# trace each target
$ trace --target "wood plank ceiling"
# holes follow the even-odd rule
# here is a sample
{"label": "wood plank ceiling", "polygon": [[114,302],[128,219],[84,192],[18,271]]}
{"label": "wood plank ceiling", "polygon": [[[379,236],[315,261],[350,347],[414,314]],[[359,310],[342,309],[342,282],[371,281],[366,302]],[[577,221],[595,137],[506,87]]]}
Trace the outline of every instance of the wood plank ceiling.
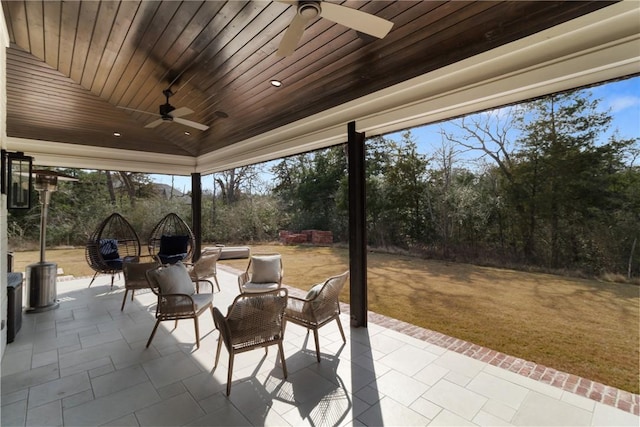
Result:
{"label": "wood plank ceiling", "polygon": [[[281,37],[295,13],[295,7],[279,2],[253,1],[1,1],[12,45],[7,52],[7,135],[13,137],[197,157],[390,86],[602,8],[613,2],[599,1],[344,1],[340,3],[391,20],[395,24],[386,39],[372,39],[322,18],[310,23],[295,54],[281,59],[275,55]],[[169,100],[173,106],[190,108],[195,112],[183,118],[211,126],[202,132],[177,123],[164,123],[153,129],[143,127],[156,117],[116,107],[124,107],[155,113],[165,100],[162,91],[168,87],[176,94]],[[269,85],[273,78],[283,82],[279,89]],[[114,138],[115,130],[123,136]]]}

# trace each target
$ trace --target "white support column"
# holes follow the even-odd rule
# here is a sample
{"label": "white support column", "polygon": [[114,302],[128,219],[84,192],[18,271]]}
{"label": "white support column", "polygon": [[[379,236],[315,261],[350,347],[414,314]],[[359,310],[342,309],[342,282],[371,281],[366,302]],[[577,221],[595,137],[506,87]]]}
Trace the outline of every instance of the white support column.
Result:
{"label": "white support column", "polygon": [[[2,327],[0,338],[0,359],[4,354],[7,337],[7,258],[8,249],[7,226],[7,220],[8,216],[6,195],[2,193],[0,201],[0,307]],[[2,149],[6,149],[7,140],[6,123],[6,49],[9,45],[9,37],[2,7],[0,3],[0,145]]]}

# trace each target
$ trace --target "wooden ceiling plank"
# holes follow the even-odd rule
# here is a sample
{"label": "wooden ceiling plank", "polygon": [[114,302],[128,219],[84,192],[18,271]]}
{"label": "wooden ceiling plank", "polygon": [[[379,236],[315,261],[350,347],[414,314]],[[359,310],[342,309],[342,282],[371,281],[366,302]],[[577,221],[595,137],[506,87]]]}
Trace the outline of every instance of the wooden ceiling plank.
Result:
{"label": "wooden ceiling plank", "polygon": [[[220,35],[228,25],[228,20],[236,17],[243,9],[247,2],[235,1],[222,3],[222,6],[209,3],[206,4],[207,8],[216,7],[216,12],[204,27],[192,41],[186,50],[172,62],[173,69],[182,75],[181,82],[178,92],[178,96],[174,98],[172,102],[181,103],[188,95],[190,103],[196,104],[202,99],[207,96],[199,92],[192,83],[190,71],[197,65],[199,71],[203,66],[206,72],[213,66],[208,62],[207,56],[211,49],[216,49],[220,41]],[[147,96],[140,105],[141,109],[157,108],[156,101],[151,96]]]}
{"label": "wooden ceiling plank", "polygon": [[57,69],[66,76],[70,76],[73,57],[73,52],[75,48],[76,35],[76,31],[80,10],[80,1],[66,1],[62,3],[62,9],[60,33],[59,51]]}
{"label": "wooden ceiling plank", "polygon": [[[259,13],[259,11],[268,4],[264,2],[236,2],[232,1],[226,3],[215,18],[211,22],[207,30],[202,33],[202,38],[199,37],[196,41],[196,49],[199,53],[195,61],[191,61],[182,65],[177,65],[182,69],[186,69],[194,65],[198,65],[198,71],[196,77],[202,69],[206,73],[210,70],[217,68],[218,64],[223,62],[223,57],[218,55],[221,50],[241,31],[243,26]],[[195,97],[207,97],[194,91],[189,91],[181,90],[178,100],[184,99],[187,96],[192,99]],[[195,83],[193,87],[198,87]]]}
{"label": "wooden ceiling plank", "polygon": [[[316,60],[313,69],[303,69],[290,78],[283,89],[282,97],[288,101],[288,106],[280,105],[281,110],[290,114],[288,120],[292,121],[303,115],[307,115],[310,111],[324,109],[344,101],[344,87],[338,83],[343,79],[350,87],[348,96],[358,91],[358,85],[353,83],[361,80],[363,70],[371,75],[379,63],[375,61],[362,62],[362,52],[351,49],[346,53],[334,48],[332,55]],[[393,46],[399,46],[407,40],[423,40],[442,27],[447,27],[446,16],[459,16],[465,9],[471,17],[475,12],[469,8],[468,2],[453,2],[449,8],[426,9],[433,17],[424,16],[419,20],[415,19],[415,11],[405,9],[404,16],[395,19],[407,22],[387,37],[394,37]],[[396,82],[403,80],[404,74],[409,71],[405,67],[399,70],[395,69],[398,56],[402,50],[400,47],[395,55],[396,59],[386,61],[379,58],[376,52],[392,41],[378,40],[367,46],[370,58],[376,58],[380,63],[385,62],[394,67],[394,72],[381,77]],[[269,105],[265,102],[250,101],[237,107],[246,115],[252,116],[255,111],[260,112]],[[317,104],[317,96],[313,95],[313,100],[296,98],[295,94],[303,90],[308,94],[323,94],[332,93],[330,97],[322,97],[333,100],[331,105],[325,102],[321,105]],[[238,98],[244,100],[256,98],[257,94],[255,87],[246,94],[238,93]],[[391,84],[383,84],[367,81],[368,92],[380,89]],[[487,2],[481,2],[473,8],[486,8],[492,6]],[[418,30],[421,28],[428,28],[428,32]],[[373,76],[378,79],[382,76]]]}
{"label": "wooden ceiling plank", "polygon": [[77,82],[86,89],[91,90],[100,63],[112,30],[115,24],[115,20],[121,3],[112,1],[104,1],[99,4],[96,20],[102,24],[96,25],[88,49],[84,68],[81,77]]}
{"label": "wooden ceiling plank", "polygon": [[43,4],[44,10],[44,24],[45,62],[57,70],[59,53],[61,14],[61,3],[49,1],[45,1]]}
{"label": "wooden ceiling plank", "polygon": [[3,1],[3,9],[5,13],[6,20],[10,19],[12,23],[11,26],[13,30],[13,38],[11,41],[26,51],[30,52],[29,28],[29,24],[27,19],[27,15],[25,2],[21,1]]}
{"label": "wooden ceiling plank", "polygon": [[27,15],[27,20],[29,31],[30,53],[38,58],[43,60],[45,59],[44,42],[44,31],[43,8],[43,3],[39,2],[28,1],[25,6]]}
{"label": "wooden ceiling plank", "polygon": [[[183,73],[187,70],[180,69],[176,64],[183,55],[190,56],[190,62],[199,54],[192,47],[195,41],[202,33],[223,5],[223,2],[207,2],[197,11],[189,24],[185,26],[179,37],[166,52],[163,62],[166,69],[156,71],[159,78],[147,81],[135,94],[135,104],[129,103],[129,107],[155,112],[158,110],[158,96],[171,82],[173,93],[187,92],[193,89],[189,81],[188,76]],[[188,107],[192,108],[193,104],[189,101]]]}
{"label": "wooden ceiling plank", "polygon": [[140,1],[125,1],[120,3],[117,15],[115,19],[101,58],[95,74],[93,82],[91,83],[90,90],[97,95],[102,96],[104,91],[104,86],[107,79],[117,60],[119,54],[123,46],[124,41],[132,26],[140,5]]}
{"label": "wooden ceiling plank", "polygon": [[98,13],[101,3],[90,1],[91,2],[83,1],[80,6],[80,11],[77,28],[69,77],[77,83],[81,82],[85,67],[88,61],[89,46],[92,41],[96,26]]}
{"label": "wooden ceiling plank", "polygon": [[123,105],[123,99],[129,90],[133,90],[131,84],[135,79],[139,72],[144,62],[150,57],[155,56],[154,49],[161,39],[178,8],[180,4],[179,2],[162,2],[156,11],[150,24],[144,31],[136,35],[139,42],[127,66],[123,72],[122,76],[111,97],[112,102],[116,105]]}
{"label": "wooden ceiling plank", "polygon": [[[357,49],[362,43],[353,44],[352,40],[357,40],[352,31],[345,28],[340,36],[327,43],[320,35],[334,26],[330,21],[319,19],[304,32],[309,34],[311,40],[298,50],[295,55],[306,50],[309,54],[301,53],[301,57],[296,57],[295,61],[286,58],[275,64],[271,62],[266,64],[268,68],[264,70],[255,66],[251,69],[245,70],[243,66],[233,73],[225,74],[223,81],[218,83],[217,92],[224,93],[227,87],[233,87],[233,99],[251,99],[258,91],[265,90],[265,86],[258,86],[254,83],[258,80],[263,84],[275,77],[284,82],[295,79],[294,75],[303,70],[308,73],[310,69],[323,70],[326,64],[331,64],[345,54],[340,51],[341,46],[351,43],[352,50]],[[389,2],[372,2],[376,9],[368,9],[372,13],[377,14],[380,10],[388,6]],[[313,53],[327,47],[329,44],[331,54],[317,57]],[[413,6],[416,2],[391,2],[392,5],[400,4],[404,10]],[[246,91],[254,91],[254,94],[247,94]],[[277,44],[272,50],[277,50]],[[261,76],[256,74],[262,71]]]}
{"label": "wooden ceiling plank", "polygon": [[246,32],[248,36],[241,39],[236,39],[237,49],[232,55],[227,55],[227,59],[215,70],[211,70],[206,74],[200,74],[194,83],[207,93],[216,97],[215,104],[209,99],[197,106],[198,110],[204,112],[208,110],[207,118],[219,107],[224,110],[224,105],[218,105],[221,100],[219,91],[214,83],[228,76],[231,72],[240,75],[249,70],[258,70],[264,68],[263,62],[278,48],[274,40],[255,35],[263,32],[274,33],[289,24],[290,18],[274,7],[278,3],[270,3],[269,7],[264,9],[257,18],[252,21]]}
{"label": "wooden ceiling plank", "polygon": [[9,37],[9,40],[10,44],[15,42],[15,37],[13,29],[13,24],[11,18],[10,13],[7,2],[6,0],[2,0],[0,3],[2,4],[2,8],[4,13],[4,17]]}
{"label": "wooden ceiling plank", "polygon": [[120,82],[127,67],[140,43],[140,34],[144,33],[151,24],[156,11],[161,2],[156,2],[142,1],[136,11],[134,20],[127,32],[117,56],[106,80],[100,92],[101,97],[108,100],[112,105],[118,105],[118,99],[115,93],[115,89]]}
{"label": "wooden ceiling plank", "polygon": [[[202,6],[202,2],[183,2],[180,6],[166,26],[165,30],[160,36],[158,41],[139,69],[129,88],[121,99],[119,104],[138,108],[138,104],[131,101],[134,99],[140,99],[149,93],[155,92],[156,97],[162,94],[162,89],[169,87],[170,82],[164,79],[171,69],[173,64],[167,59],[167,54],[189,25],[194,16]],[[159,90],[154,90],[157,83],[161,84],[163,88]]]}

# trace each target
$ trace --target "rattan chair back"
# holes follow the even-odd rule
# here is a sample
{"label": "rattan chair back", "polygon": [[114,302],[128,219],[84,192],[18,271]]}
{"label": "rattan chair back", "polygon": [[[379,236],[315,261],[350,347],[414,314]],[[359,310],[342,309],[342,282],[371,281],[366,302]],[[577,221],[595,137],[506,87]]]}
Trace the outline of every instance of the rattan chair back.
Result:
{"label": "rattan chair back", "polygon": [[125,261],[137,260],[140,256],[141,250],[139,238],[136,232],[130,223],[121,215],[117,213],[113,213],[101,222],[92,233],[88,239],[85,246],[85,257],[88,264],[95,272],[95,273],[89,285],[90,287],[98,274],[111,274],[111,285],[113,287],[114,275],[122,271],[122,266]]}
{"label": "rattan chair back", "polygon": [[287,377],[286,364],[282,345],[284,332],[284,312],[287,304],[288,292],[284,287],[276,290],[259,293],[250,293],[237,295],[225,316],[214,306],[214,319],[216,326],[220,333],[214,370],[218,363],[222,344],[223,342],[229,353],[229,360],[227,390],[227,395],[230,394],[233,363],[235,354],[263,347],[267,350],[268,346],[274,345],[278,346],[284,377]]}
{"label": "rattan chair back", "polygon": [[191,260],[195,244],[195,237],[189,225],[179,216],[175,213],[169,213],[156,224],[151,232],[147,243],[149,255],[153,256],[163,262],[160,256],[161,244],[163,240],[163,236],[168,237],[185,237],[187,241],[186,253],[181,260],[186,261]]}

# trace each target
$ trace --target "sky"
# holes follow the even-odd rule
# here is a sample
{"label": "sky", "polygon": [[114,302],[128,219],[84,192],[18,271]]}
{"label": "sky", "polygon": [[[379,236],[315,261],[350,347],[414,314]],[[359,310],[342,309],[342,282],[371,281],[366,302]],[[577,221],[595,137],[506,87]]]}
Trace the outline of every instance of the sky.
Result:
{"label": "sky", "polygon": [[[613,118],[612,124],[609,130],[603,137],[607,140],[616,130],[620,138],[640,138],[640,76],[620,81],[608,83],[590,88],[594,99],[601,99],[600,106],[603,111],[609,110]],[[431,155],[441,146],[442,140],[440,130],[450,131],[456,128],[444,121],[443,123],[412,128],[411,133],[418,146],[418,151],[427,155]],[[187,176],[174,176],[173,184],[178,190],[186,192],[191,190],[191,178]],[[151,175],[152,180],[170,185],[173,183],[170,175]],[[213,185],[212,175],[202,176],[202,189],[211,189]],[[402,131],[384,136],[391,139],[400,140]]]}

